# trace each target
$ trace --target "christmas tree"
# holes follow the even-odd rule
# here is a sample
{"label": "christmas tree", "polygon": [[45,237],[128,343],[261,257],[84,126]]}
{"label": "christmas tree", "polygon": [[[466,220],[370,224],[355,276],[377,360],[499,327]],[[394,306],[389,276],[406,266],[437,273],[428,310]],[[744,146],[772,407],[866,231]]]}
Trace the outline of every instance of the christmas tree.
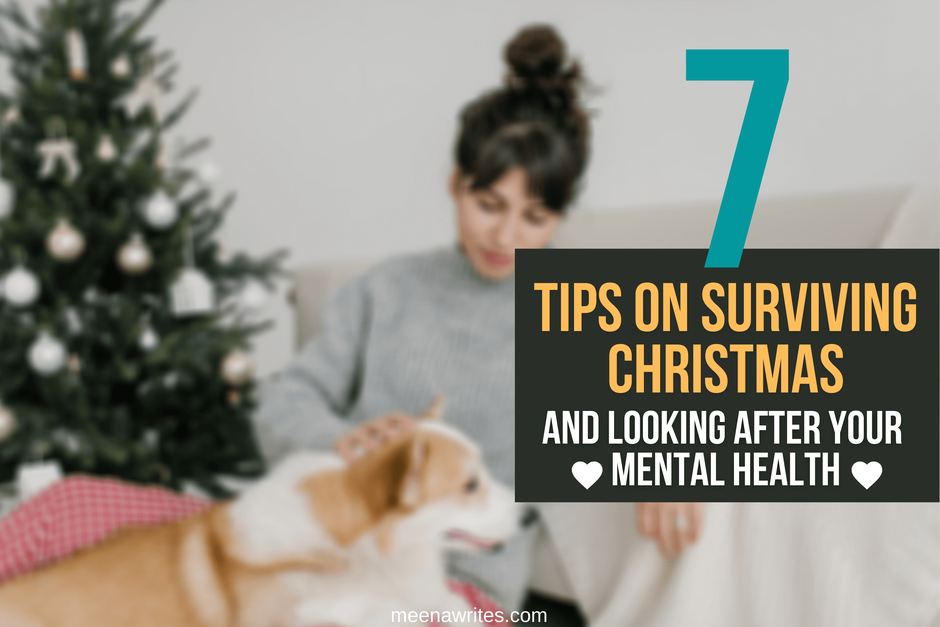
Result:
{"label": "christmas tree", "polygon": [[121,0],[68,0],[51,2],[31,20],[16,2],[0,7],[0,52],[10,59],[14,88],[0,98],[0,482],[11,481],[24,463],[56,459],[64,471],[91,473],[180,488],[188,481],[214,495],[226,495],[218,476],[253,477],[265,471],[249,418],[253,408],[253,368],[247,353],[249,338],[266,327],[253,319],[258,306],[280,270],[281,252],[256,261],[245,255],[227,256],[214,238],[234,196],[214,202],[209,167],[190,167],[191,157],[207,145],[207,140],[167,143],[167,132],[192,104],[194,92],[172,108],[163,103],[177,67],[140,30],[162,2],[153,0],[136,12],[125,9]]}

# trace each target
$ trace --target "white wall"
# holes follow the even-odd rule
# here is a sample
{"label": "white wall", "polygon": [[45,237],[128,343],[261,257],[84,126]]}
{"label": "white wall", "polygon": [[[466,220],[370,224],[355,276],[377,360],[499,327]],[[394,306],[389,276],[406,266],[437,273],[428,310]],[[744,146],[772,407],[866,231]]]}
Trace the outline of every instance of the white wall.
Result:
{"label": "white wall", "polygon": [[[604,92],[590,102],[598,110],[592,163],[580,206],[583,211],[721,198],[749,91],[748,83],[685,82],[686,48],[789,48],[790,80],[761,192],[763,196],[908,185],[940,170],[940,7],[936,1],[854,0],[633,0],[399,1],[189,0],[166,3],[148,30],[181,63],[176,96],[197,85],[202,96],[177,129],[185,137],[211,136],[211,157],[223,167],[222,189],[237,189],[239,200],[222,235],[230,247],[258,254],[285,246],[291,251],[290,266],[330,259],[378,256],[450,242],[454,230],[445,186],[459,107],[482,91],[497,85],[502,73],[501,48],[520,26],[537,20],[554,23]],[[278,326],[259,340],[255,353],[262,374],[281,368],[292,352],[291,310],[280,296],[266,308]]]}

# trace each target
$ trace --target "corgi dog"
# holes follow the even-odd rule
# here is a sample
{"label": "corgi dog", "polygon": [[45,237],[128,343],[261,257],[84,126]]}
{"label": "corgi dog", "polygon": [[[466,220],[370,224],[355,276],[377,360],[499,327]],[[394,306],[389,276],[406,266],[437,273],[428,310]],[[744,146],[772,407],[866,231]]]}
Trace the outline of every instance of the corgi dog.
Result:
{"label": "corgi dog", "polygon": [[312,627],[316,625],[385,626],[413,611],[424,612],[443,623],[477,625],[478,618],[464,600],[447,588],[444,555],[447,549],[491,551],[517,531],[521,514],[510,491],[489,477],[477,446],[461,433],[440,421],[440,403],[436,403],[416,424],[348,465],[335,454],[304,452],[293,454],[232,501],[221,503],[189,519],[163,525],[128,528],[49,567],[17,578],[0,588],[0,624],[4,627]]}

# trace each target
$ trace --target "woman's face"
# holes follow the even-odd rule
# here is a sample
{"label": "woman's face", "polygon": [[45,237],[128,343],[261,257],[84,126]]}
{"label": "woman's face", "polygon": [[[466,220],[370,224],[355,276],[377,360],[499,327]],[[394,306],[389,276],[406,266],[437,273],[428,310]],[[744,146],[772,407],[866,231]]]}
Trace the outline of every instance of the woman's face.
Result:
{"label": "woman's face", "polygon": [[561,220],[561,214],[546,208],[539,198],[529,195],[527,173],[521,168],[511,169],[487,189],[473,190],[468,177],[461,176],[459,169],[455,168],[451,180],[451,192],[456,203],[459,240],[465,253],[476,270],[483,276],[492,280],[506,279],[514,273],[515,249],[545,248]]}

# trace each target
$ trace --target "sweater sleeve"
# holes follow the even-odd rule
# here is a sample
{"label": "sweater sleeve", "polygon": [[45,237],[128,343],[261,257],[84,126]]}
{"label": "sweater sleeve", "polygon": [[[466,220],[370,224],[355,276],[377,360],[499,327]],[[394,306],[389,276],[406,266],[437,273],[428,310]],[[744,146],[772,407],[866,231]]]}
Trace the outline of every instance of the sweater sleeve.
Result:
{"label": "sweater sleeve", "polygon": [[345,418],[357,395],[369,317],[369,300],[364,276],[358,276],[342,285],[328,298],[322,313],[320,331],[293,360],[277,380],[269,383],[262,390],[260,404],[255,420],[262,451],[270,463],[293,450],[305,448],[331,450],[338,437],[353,426]]}

